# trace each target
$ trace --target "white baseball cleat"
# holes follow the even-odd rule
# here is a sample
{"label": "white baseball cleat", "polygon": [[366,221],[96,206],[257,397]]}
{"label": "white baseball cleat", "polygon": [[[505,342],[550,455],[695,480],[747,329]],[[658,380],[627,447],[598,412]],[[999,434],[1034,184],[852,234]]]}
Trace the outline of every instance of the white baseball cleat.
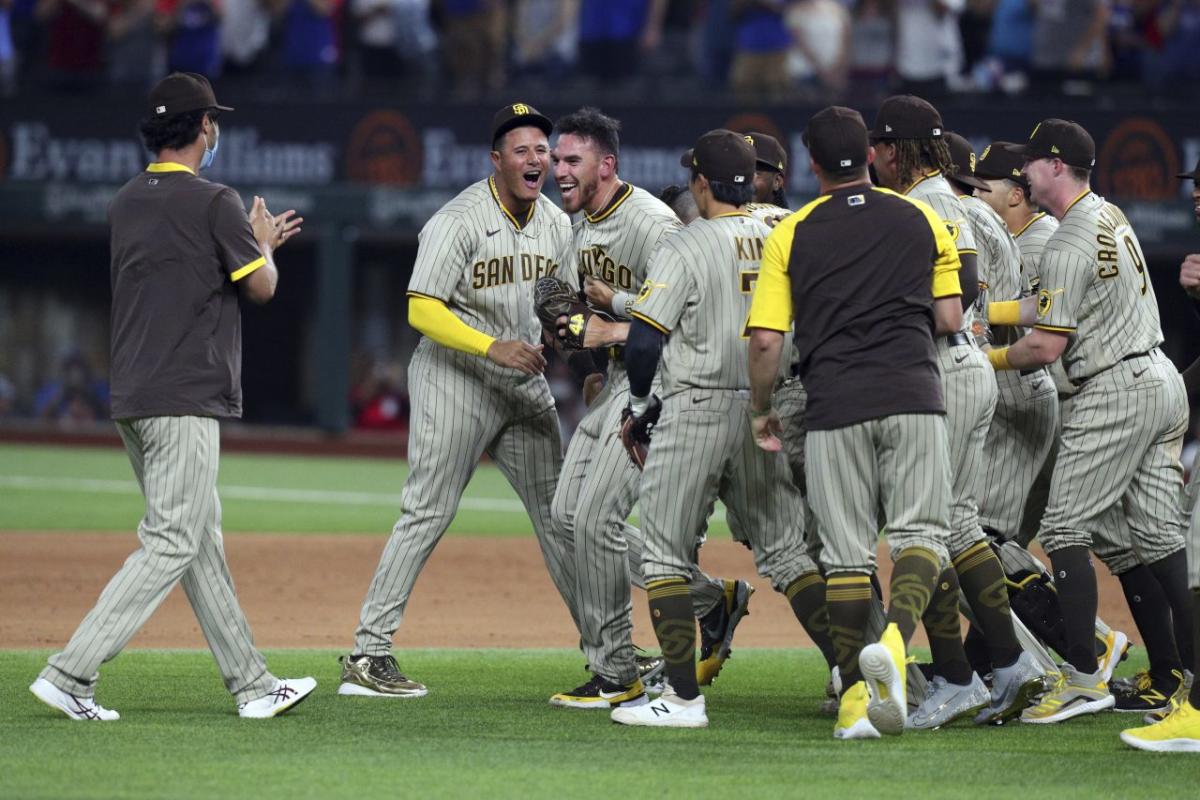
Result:
{"label": "white baseball cleat", "polygon": [[28,688],[44,704],[63,713],[72,720],[103,721],[115,721],[121,718],[117,711],[104,708],[96,703],[93,698],[76,696],[63,691],[44,678],[39,678]]}
{"label": "white baseball cleat", "polygon": [[279,680],[271,691],[261,697],[238,706],[239,717],[260,719],[274,717],[284,713],[297,705],[315,690],[317,683],[312,677]]}
{"label": "white baseball cleat", "polygon": [[699,695],[691,700],[684,700],[678,696],[668,687],[658,699],[639,706],[612,709],[611,716],[612,721],[621,724],[635,726],[693,728],[708,727],[704,695]]}

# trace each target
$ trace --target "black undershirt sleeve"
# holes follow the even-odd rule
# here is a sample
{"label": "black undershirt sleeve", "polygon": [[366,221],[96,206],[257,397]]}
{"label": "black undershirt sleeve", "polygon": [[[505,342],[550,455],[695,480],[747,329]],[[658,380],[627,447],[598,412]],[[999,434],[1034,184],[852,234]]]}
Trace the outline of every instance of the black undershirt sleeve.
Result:
{"label": "black undershirt sleeve", "polygon": [[961,298],[963,310],[967,310],[973,305],[979,294],[977,255],[973,253],[960,253],[961,266],[959,276],[962,292]]}
{"label": "black undershirt sleeve", "polygon": [[624,360],[632,396],[644,397],[650,394],[653,380],[657,370],[665,335],[648,324],[636,318],[631,323],[624,350]]}

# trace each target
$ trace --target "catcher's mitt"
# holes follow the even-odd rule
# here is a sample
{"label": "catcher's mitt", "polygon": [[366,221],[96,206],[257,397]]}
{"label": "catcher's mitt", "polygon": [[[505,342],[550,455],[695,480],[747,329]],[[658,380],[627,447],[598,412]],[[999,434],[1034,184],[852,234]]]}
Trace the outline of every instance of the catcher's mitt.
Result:
{"label": "catcher's mitt", "polygon": [[[534,286],[534,302],[536,313],[544,329],[552,341],[558,342],[565,350],[582,350],[588,321],[594,313],[581,298],[580,294],[560,279],[547,275],[537,280]],[[559,319],[566,316],[565,326],[559,326]]]}
{"label": "catcher's mitt", "polygon": [[662,409],[662,403],[656,395],[651,395],[647,409],[640,415],[635,415],[631,408],[627,407],[622,411],[620,435],[621,440],[633,463],[639,470],[643,469],[648,453],[652,432],[660,417]]}

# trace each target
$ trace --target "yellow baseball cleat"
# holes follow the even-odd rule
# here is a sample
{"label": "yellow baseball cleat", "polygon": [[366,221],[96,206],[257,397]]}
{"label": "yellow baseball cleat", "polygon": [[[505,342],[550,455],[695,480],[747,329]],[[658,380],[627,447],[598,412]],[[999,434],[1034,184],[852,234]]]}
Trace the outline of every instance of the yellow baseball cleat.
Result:
{"label": "yellow baseball cleat", "polygon": [[868,692],[864,682],[860,681],[852,686],[842,695],[838,709],[838,717],[833,734],[835,739],[873,739],[880,738],[880,734],[871,723],[867,715]]}
{"label": "yellow baseball cleat", "polygon": [[859,656],[860,667],[870,693],[867,709],[868,717],[876,730],[883,734],[896,735],[903,733],[907,714],[906,689],[906,653],[904,641],[895,623],[889,623],[879,642],[865,646]]}
{"label": "yellow baseball cleat", "polygon": [[1039,700],[1038,704],[1026,709],[1020,717],[1023,723],[1043,724],[1057,723],[1084,714],[1093,714],[1113,707],[1115,700],[1100,672],[1089,674],[1080,673],[1068,664],[1064,664],[1059,675],[1051,689]]}
{"label": "yellow baseball cleat", "polygon": [[725,662],[729,658],[734,631],[742,619],[749,614],[748,605],[755,588],[743,580],[724,580],[724,595],[720,604],[700,621],[700,634],[701,638],[700,657],[696,668],[698,684],[702,686],[710,685],[720,672]]}
{"label": "yellow baseball cleat", "polygon": [[1143,727],[1128,729],[1121,732],[1120,737],[1124,743],[1136,749],[1157,752],[1177,752],[1200,753],[1200,712],[1189,701],[1184,701],[1162,721]]}

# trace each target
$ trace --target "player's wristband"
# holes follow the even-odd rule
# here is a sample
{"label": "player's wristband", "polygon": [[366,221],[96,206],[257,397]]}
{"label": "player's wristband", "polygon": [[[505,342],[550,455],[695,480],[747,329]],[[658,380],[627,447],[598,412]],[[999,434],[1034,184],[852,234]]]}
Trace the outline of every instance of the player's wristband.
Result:
{"label": "player's wristband", "polygon": [[1008,356],[1009,347],[992,348],[987,353],[988,359],[995,370],[1010,370],[1015,368],[1009,363]]}
{"label": "player's wristband", "polygon": [[989,303],[987,308],[989,324],[1015,326],[1020,324],[1021,310],[1020,301],[1001,301]]}
{"label": "player's wristband", "polygon": [[636,300],[636,296],[630,293],[621,291],[616,291],[613,296],[611,303],[612,309],[614,314],[621,317],[630,317],[630,308]]}

